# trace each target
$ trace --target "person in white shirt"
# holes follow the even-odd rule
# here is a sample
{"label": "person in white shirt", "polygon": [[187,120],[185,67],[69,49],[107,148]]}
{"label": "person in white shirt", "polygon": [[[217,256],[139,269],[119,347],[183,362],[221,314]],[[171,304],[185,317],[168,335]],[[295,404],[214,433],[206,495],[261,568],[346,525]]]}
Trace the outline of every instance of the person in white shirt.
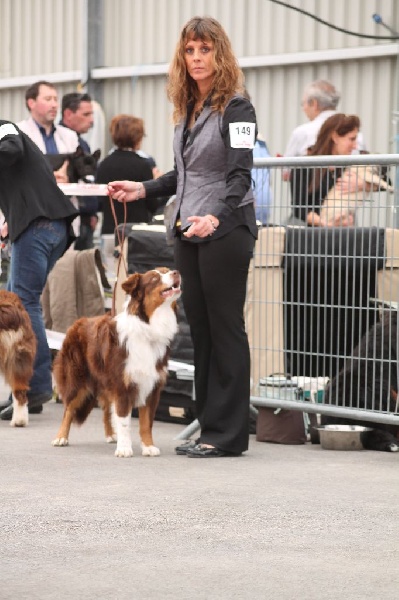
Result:
{"label": "person in white shirt", "polygon": [[[16,125],[30,137],[44,154],[60,154],[73,153],[79,145],[79,140],[76,132],[64,126],[55,124],[55,120],[59,106],[58,95],[56,90],[52,83],[45,81],[38,81],[30,86],[26,91],[25,96],[26,106],[29,112],[29,117]],[[65,167],[54,173],[57,182],[64,183],[68,181]]]}
{"label": "person in white shirt", "polygon": [[[290,137],[284,155],[285,157],[304,156],[308,155],[308,149],[313,146],[322,125],[328,118],[337,113],[337,108],[340,98],[340,94],[331,82],[324,80],[316,80],[308,85],[304,90],[301,103],[302,108],[309,121],[295,128]],[[362,134],[358,133],[356,153],[366,150]],[[286,182],[290,179],[290,169],[283,169],[283,178]]]}

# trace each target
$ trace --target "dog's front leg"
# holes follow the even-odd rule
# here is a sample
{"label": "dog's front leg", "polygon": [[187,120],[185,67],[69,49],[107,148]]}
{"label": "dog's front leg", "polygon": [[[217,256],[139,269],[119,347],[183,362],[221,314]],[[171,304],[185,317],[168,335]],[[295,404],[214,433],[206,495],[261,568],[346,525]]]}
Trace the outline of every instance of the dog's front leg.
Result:
{"label": "dog's front leg", "polygon": [[153,445],[152,428],[156,410],[159,400],[160,390],[154,390],[147,400],[146,405],[138,408],[139,416],[139,428],[141,441],[142,453],[143,456],[160,456],[160,449]]}
{"label": "dog's front leg", "polygon": [[128,412],[127,416],[119,416],[116,409],[115,415],[115,419],[117,440],[117,447],[115,452],[115,456],[120,457],[129,457],[133,456],[132,442],[131,431],[131,411]]}

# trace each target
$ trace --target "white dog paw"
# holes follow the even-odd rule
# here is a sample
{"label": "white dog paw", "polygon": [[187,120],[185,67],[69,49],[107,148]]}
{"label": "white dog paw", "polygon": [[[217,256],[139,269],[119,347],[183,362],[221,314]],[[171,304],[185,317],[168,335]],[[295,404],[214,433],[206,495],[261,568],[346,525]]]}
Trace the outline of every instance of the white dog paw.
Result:
{"label": "white dog paw", "polygon": [[10,423],[10,426],[13,427],[24,427],[28,425],[28,418],[25,419],[21,418],[16,419],[13,418]]}
{"label": "white dog paw", "polygon": [[122,458],[131,457],[133,456],[133,449],[130,447],[117,447],[116,451],[115,452],[115,456],[118,457]]}
{"label": "white dog paw", "polygon": [[393,443],[391,443],[389,447],[391,449],[388,451],[393,452],[398,452],[399,450],[399,446],[397,444]]}
{"label": "white dog paw", "polygon": [[117,442],[117,438],[116,434],[112,434],[114,435],[108,436],[106,438],[106,443],[110,444],[111,443],[115,443]]}
{"label": "white dog paw", "polygon": [[53,446],[68,446],[69,444],[69,442],[67,438],[56,438],[51,442]]}
{"label": "white dog paw", "polygon": [[160,449],[152,445],[153,446],[147,446],[143,444],[142,445],[142,456],[158,456],[161,454]]}
{"label": "white dog paw", "polygon": [[28,425],[29,419],[28,412],[28,408],[27,404],[21,406],[14,402],[13,407],[13,415],[10,424],[11,427],[24,427]]}

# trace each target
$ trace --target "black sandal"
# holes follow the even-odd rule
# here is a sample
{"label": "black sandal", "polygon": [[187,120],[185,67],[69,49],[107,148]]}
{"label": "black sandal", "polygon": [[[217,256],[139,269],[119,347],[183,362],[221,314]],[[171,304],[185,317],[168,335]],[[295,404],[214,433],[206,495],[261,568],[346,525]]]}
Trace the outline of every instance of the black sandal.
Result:
{"label": "black sandal", "polygon": [[189,450],[194,448],[198,443],[198,440],[189,440],[175,448],[175,451],[177,455],[186,455]]}

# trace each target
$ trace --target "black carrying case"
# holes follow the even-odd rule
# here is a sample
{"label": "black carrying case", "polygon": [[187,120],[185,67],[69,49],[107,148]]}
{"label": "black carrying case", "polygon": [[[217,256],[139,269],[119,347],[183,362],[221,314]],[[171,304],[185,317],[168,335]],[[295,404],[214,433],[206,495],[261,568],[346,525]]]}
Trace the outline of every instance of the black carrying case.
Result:
{"label": "black carrying case", "polygon": [[287,227],[286,242],[283,264],[285,368],[291,375],[316,377],[320,376],[332,378],[343,366],[345,356],[349,356],[363,334],[379,320],[379,308],[370,303],[370,298],[376,297],[377,273],[385,264],[385,230],[380,228],[325,228],[309,227],[303,228]]}

